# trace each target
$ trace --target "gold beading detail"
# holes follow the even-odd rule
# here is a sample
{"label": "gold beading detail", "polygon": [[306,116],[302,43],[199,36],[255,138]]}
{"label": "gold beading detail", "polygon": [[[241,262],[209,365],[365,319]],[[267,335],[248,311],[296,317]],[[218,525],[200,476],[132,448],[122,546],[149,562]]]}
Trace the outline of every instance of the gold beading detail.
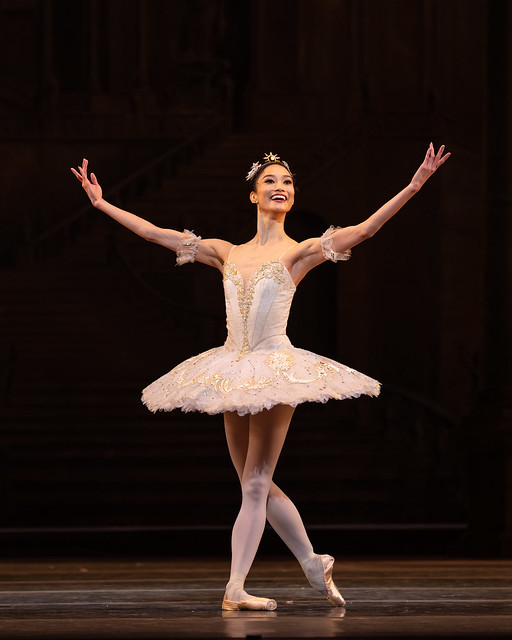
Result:
{"label": "gold beading detail", "polygon": [[275,371],[279,371],[283,372],[286,371],[292,367],[295,361],[291,354],[283,350],[279,351],[272,352],[264,362],[269,368]]}
{"label": "gold beading detail", "polygon": [[[212,387],[215,392],[226,394],[241,390],[255,390],[262,389],[271,385],[280,377],[284,378],[287,382],[297,384],[308,384],[316,382],[329,375],[339,373],[341,369],[330,362],[320,361],[313,365],[317,375],[306,378],[298,378],[288,370],[296,363],[293,354],[285,350],[270,352],[264,362],[274,373],[268,376],[262,375],[258,379],[250,378],[241,383],[234,385],[231,377],[224,377],[220,372],[210,373],[204,372],[189,380],[185,379],[189,369],[180,372],[176,379],[178,385],[186,387],[198,384]],[[213,349],[206,353],[209,355],[218,349]],[[206,354],[201,354],[198,359],[202,359]]]}
{"label": "gold beading detail", "polygon": [[256,285],[261,279],[266,278],[273,279],[278,283],[284,282],[285,277],[283,272],[284,266],[279,260],[271,260],[261,265],[245,286],[241,276],[235,264],[231,263],[226,263],[224,269],[224,279],[228,279],[232,281],[237,288],[237,295],[239,307],[243,323],[243,337],[242,346],[238,357],[238,361],[250,352],[250,347],[248,339],[248,332],[247,321],[252,304]]}

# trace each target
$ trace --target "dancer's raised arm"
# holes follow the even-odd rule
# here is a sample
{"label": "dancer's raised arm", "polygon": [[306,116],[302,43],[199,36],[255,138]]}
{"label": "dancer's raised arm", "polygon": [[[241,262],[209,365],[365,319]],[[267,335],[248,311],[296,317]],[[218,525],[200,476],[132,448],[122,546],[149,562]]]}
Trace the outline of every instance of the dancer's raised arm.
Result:
{"label": "dancer's raised arm", "polygon": [[221,269],[232,245],[225,241],[217,239],[199,239],[191,232],[181,232],[171,229],[161,228],[142,218],[111,204],[102,198],[102,189],[93,172],[88,179],[88,160],[83,158],[83,164],[76,169],[70,168],[74,175],[81,183],[93,206],[141,237],[146,240],[161,245],[178,253],[178,263],[190,261],[194,259],[205,264]]}
{"label": "dancer's raised arm", "polygon": [[436,154],[432,143],[430,143],[423,161],[408,185],[401,191],[387,202],[368,218],[359,224],[342,228],[332,229],[321,238],[312,238],[301,243],[286,257],[290,262],[292,274],[297,283],[311,268],[326,260],[326,246],[327,244],[330,256],[334,261],[348,257],[349,250],[354,246],[371,237],[407,203],[422,187],[425,183],[446,160],[450,157],[451,153],[444,154],[445,146],[441,146]]}
{"label": "dancer's raised arm", "polygon": [[337,230],[332,237],[332,249],[336,252],[342,252],[349,249],[364,240],[371,237],[406,204],[411,197],[416,194],[439,167],[450,157],[450,153],[444,154],[445,146],[441,146],[436,154],[432,143],[430,143],[423,161],[408,185],[401,191],[381,207],[365,221],[353,227]]}

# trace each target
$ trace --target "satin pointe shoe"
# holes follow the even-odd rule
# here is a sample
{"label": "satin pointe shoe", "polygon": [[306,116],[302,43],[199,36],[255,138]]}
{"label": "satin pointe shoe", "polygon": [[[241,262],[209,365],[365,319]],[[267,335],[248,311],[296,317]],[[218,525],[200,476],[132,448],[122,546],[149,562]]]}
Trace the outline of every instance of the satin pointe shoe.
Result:
{"label": "satin pointe shoe", "polygon": [[261,597],[250,596],[243,601],[231,601],[223,598],[222,606],[222,610],[227,611],[257,610],[272,611],[277,608],[277,604],[275,600]]}
{"label": "satin pointe shoe", "polygon": [[318,570],[314,576],[312,572],[306,573],[307,578],[312,587],[321,593],[332,605],[340,607],[344,606],[346,603],[344,599],[338,590],[332,578],[332,574],[334,562],[334,558],[328,554],[320,556],[323,571],[321,574]]}

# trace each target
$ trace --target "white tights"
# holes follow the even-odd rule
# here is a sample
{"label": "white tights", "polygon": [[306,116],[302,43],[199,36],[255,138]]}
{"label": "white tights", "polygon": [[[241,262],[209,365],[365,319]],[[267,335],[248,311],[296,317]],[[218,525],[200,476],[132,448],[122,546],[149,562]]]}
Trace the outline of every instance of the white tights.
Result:
{"label": "white tights", "polygon": [[241,482],[242,492],[242,505],[232,531],[232,559],[230,579],[226,587],[225,599],[239,601],[249,597],[244,588],[245,580],[254,560],[267,520],[298,560],[307,575],[309,569],[321,562],[320,557],[315,554],[298,511],[289,498],[273,483],[272,478],[293,412],[291,407],[280,405],[267,412],[263,412],[250,417],[241,417],[236,414],[225,414],[226,436],[231,456]]}

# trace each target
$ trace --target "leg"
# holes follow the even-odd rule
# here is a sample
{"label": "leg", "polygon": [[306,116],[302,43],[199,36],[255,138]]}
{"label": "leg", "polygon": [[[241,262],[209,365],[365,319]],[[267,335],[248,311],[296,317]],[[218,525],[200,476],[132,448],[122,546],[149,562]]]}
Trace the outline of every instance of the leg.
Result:
{"label": "leg", "polygon": [[[289,548],[301,564],[315,555],[311,544],[299,513],[292,502],[276,484],[272,482],[268,497],[266,514],[268,522]],[[228,447],[232,461],[241,483],[247,454],[249,429],[249,416],[239,416],[235,413],[225,414],[225,428]]]}
{"label": "leg", "polygon": [[267,519],[276,532],[290,549],[299,562],[311,586],[317,590],[335,606],[344,606],[345,602],[332,579],[334,560],[331,556],[315,554],[299,513],[292,501],[273,483],[267,505]]}
{"label": "leg", "polygon": [[264,411],[245,419],[237,419],[231,414],[226,417],[226,424],[234,427],[236,422],[239,428],[239,434],[234,434],[227,425],[227,432],[231,432],[231,443],[229,437],[230,450],[245,451],[245,463],[241,465],[242,455],[236,457],[242,489],[242,506],[233,528],[232,541],[232,561],[230,579],[226,588],[225,601],[237,602],[244,601],[251,597],[244,591],[244,582],[252,564],[264,530],[266,518],[266,506],[273,475],[286,435],[293,412],[293,408],[286,405],[278,405],[270,410]]}
{"label": "leg", "polygon": [[[292,501],[272,482],[268,497],[266,513],[267,520],[296,557],[311,585],[320,592],[335,606],[343,606],[345,602],[332,581],[332,573],[333,559],[329,556],[315,554],[299,513]],[[228,413],[224,416],[227,443],[233,464],[241,482],[246,460],[249,441],[249,416],[239,416],[235,413]]]}

